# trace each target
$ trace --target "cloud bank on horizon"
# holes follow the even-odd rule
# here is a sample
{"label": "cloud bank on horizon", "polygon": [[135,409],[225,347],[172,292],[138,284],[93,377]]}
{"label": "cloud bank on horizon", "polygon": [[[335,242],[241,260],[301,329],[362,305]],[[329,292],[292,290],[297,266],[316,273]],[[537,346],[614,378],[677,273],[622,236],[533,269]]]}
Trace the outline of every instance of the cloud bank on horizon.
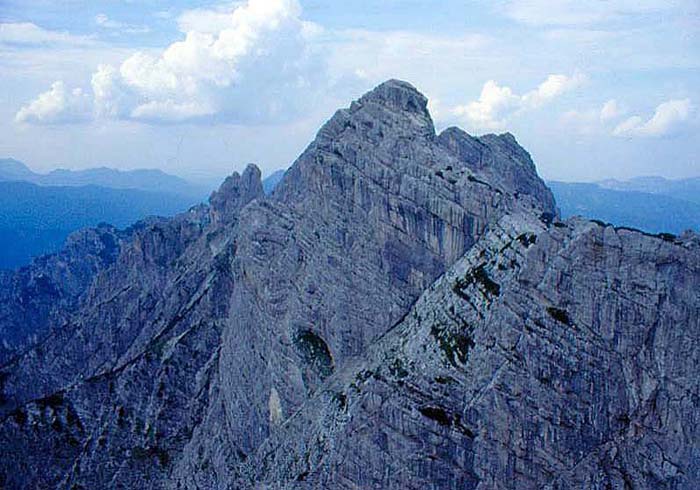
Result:
{"label": "cloud bank on horizon", "polygon": [[[0,23],[0,63],[27,69],[33,78],[45,58],[93,53],[85,59],[111,58],[111,62],[99,62],[80,79],[77,74],[46,80],[45,88],[26,98],[2,102],[12,113],[11,124],[20,130],[117,124],[134,124],[149,127],[180,125],[208,128],[219,126],[278,127],[315,117],[387,78],[407,78],[430,97],[430,109],[439,126],[458,124],[475,133],[511,130],[535,125],[578,138],[584,135],[607,136],[611,144],[623,145],[626,140],[655,140],[698,132],[698,115],[694,101],[700,96],[693,82],[700,79],[700,54],[696,49],[699,36],[692,20],[699,12],[692,0],[648,0],[599,2],[592,0],[515,0],[489,3],[488,14],[464,28],[457,25],[411,27],[412,18],[401,18],[400,0],[388,4],[385,20],[379,7],[373,6],[377,25],[359,26],[342,22],[371,10],[365,0],[352,7],[323,7],[294,0],[245,0],[194,8],[178,2],[151,13],[151,20],[110,11],[87,11],[83,29],[47,27],[30,17]],[[157,35],[164,22],[175,26],[168,43],[152,42],[139,47],[137,39]],[[431,7],[420,1],[411,3],[418,19]],[[459,12],[461,2],[446,0],[444,13]],[[673,26],[657,22],[659,16],[673,20]],[[479,9],[477,5],[465,10],[466,19]],[[654,72],[657,79],[644,80],[644,72]],[[629,91],[618,79],[628,75]],[[392,25],[392,16],[403,26]]]}

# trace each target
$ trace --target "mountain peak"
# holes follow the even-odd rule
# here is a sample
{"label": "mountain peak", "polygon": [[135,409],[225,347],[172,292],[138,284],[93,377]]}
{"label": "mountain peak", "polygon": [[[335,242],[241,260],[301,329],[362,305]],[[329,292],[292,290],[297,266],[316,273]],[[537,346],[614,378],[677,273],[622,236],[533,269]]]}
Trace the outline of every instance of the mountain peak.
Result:
{"label": "mountain peak", "polygon": [[404,81],[394,79],[390,79],[374,88],[359,99],[358,103],[361,105],[373,103],[382,105],[395,111],[408,112],[430,117],[427,108],[428,99],[413,86],[409,83]]}
{"label": "mountain peak", "polygon": [[0,180],[10,180],[21,179],[33,175],[33,173],[24,163],[12,158],[0,159]]}
{"label": "mountain peak", "polygon": [[433,123],[427,108],[427,98],[408,82],[391,79],[379,85],[351,103],[349,108],[338,110],[333,116],[319,131],[315,144],[322,146],[328,146],[330,142],[336,142],[347,137],[344,133],[349,128],[363,133],[367,137],[374,140],[378,140],[390,135],[397,137],[434,137],[435,131]]}
{"label": "mountain peak", "polygon": [[[124,488],[483,488],[624,488],[699,488],[700,466],[693,450],[700,436],[697,401],[671,403],[697,391],[697,367],[686,360],[700,357],[698,245],[693,235],[656,237],[579,220],[554,221],[554,202],[527,152],[509,135],[474,137],[455,129],[435,136],[425,97],[407,83],[391,80],[335,114],[289,170],[272,196],[265,199],[257,166],[229,176],[205,206],[171,219],[149,219],[119,235],[108,230],[77,251],[0,278],[0,332],[33,329],[10,345],[0,371],[0,481],[3,488],[108,488],[116,481]],[[665,370],[650,369],[657,358]],[[73,295],[62,293],[73,280]]]}
{"label": "mountain peak", "polygon": [[249,202],[264,195],[261,178],[261,170],[254,164],[248,164],[242,174],[235,172],[224,180],[219,189],[212,194],[209,200],[214,221],[221,222],[228,222],[233,217]]}

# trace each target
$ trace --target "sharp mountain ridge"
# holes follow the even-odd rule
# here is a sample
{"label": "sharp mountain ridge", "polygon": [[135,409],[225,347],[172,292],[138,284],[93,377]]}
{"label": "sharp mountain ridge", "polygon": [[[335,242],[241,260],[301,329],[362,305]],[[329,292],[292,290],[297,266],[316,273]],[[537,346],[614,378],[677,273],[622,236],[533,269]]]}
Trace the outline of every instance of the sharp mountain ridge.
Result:
{"label": "sharp mountain ridge", "polygon": [[375,488],[550,489],[583,488],[694,488],[698,483],[698,375],[700,241],[695,234],[655,236],[576,219],[560,221],[552,194],[537,174],[531,158],[510,134],[473,137],[454,127],[436,135],[425,97],[408,83],[391,79],[333,115],[268,196],[256,165],[229,177],[205,204],[171,219],[150,219],[121,232],[107,227],[75,236],[75,246],[20,271],[0,275],[0,291],[5,295],[0,326],[25,325],[28,335],[7,347],[0,375],[0,486],[22,489]]}

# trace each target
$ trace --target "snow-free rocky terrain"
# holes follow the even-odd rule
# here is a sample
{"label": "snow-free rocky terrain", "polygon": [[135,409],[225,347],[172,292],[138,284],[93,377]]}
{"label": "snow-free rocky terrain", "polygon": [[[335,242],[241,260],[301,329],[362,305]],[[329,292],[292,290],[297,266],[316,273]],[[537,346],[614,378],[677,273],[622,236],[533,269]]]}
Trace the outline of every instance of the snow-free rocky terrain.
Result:
{"label": "snow-free rocky terrain", "polygon": [[531,158],[510,134],[473,137],[454,127],[436,135],[424,97],[406,82],[388,81],[335,114],[267,197],[255,165],[228,178],[205,205],[171,219],[145,221],[121,232],[107,226],[74,235],[65,252],[35,261],[30,267],[0,276],[0,489],[516,489],[675,490],[700,488],[700,236],[651,235],[575,218],[560,222],[552,194],[538,176]]}

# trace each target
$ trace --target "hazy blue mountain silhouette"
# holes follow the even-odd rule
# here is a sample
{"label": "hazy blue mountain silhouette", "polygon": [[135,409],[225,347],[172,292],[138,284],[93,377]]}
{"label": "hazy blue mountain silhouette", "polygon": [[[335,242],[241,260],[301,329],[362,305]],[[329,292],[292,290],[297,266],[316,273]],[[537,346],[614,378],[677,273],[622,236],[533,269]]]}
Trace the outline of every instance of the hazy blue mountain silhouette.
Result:
{"label": "hazy blue mountain silhouette", "polygon": [[[611,223],[618,226],[625,226],[637,228],[653,233],[666,232],[678,234],[688,229],[700,230],[700,204],[691,201],[661,193],[642,192],[635,190],[636,186],[631,185],[624,190],[617,190],[603,187],[599,184],[587,183],[571,183],[552,181],[547,183],[552,190],[564,218],[579,215]],[[688,181],[687,190],[691,187]]]}
{"label": "hazy blue mountain silhouette", "polygon": [[125,171],[104,167],[80,170],[57,169],[45,174],[34,172],[21,162],[11,158],[9,159],[0,159],[0,181],[23,181],[45,186],[78,186],[93,185],[118,189],[137,189],[152,192],[161,192],[196,197],[200,199],[207,197],[209,189],[195,185],[179,177],[171,175],[157,169],[142,169]]}
{"label": "hazy blue mountain silhouette", "polygon": [[597,182],[600,187],[613,190],[630,191],[635,191],[669,196],[678,199],[686,200],[700,204],[700,177],[681,179],[668,179],[656,176],[642,176],[623,181],[612,179],[604,180]]}
{"label": "hazy blue mountain silhouette", "polygon": [[[0,160],[0,268],[14,268],[28,263],[32,257],[57,251],[69,233],[81,228],[106,222],[119,227],[127,226],[148,215],[173,215],[204,199],[208,193],[207,189],[156,169],[124,171],[104,167],[77,171],[58,169],[45,174],[35,173],[19,160],[9,158]],[[622,226],[634,227],[650,232],[679,233],[687,229],[700,230],[700,178],[671,180],[660,177],[640,177],[624,181],[609,179],[594,183],[549,182],[564,217],[580,215]],[[286,169],[279,169],[262,180],[265,194],[271,193],[284,176]]]}
{"label": "hazy blue mountain silhouette", "polygon": [[169,216],[185,210],[206,198],[206,189],[194,185],[182,179],[157,170],[120,171],[106,168],[100,168],[81,171],[56,170],[46,174],[34,173],[23,163],[13,159],[2,159],[0,163],[0,269],[12,269],[29,263],[32,258],[59,250],[68,235],[76,230],[104,222],[120,227],[125,227],[149,215]]}
{"label": "hazy blue mountain silhouette", "polygon": [[274,172],[268,176],[262,181],[263,189],[266,194],[270,194],[282,179],[287,169],[281,169]]}

